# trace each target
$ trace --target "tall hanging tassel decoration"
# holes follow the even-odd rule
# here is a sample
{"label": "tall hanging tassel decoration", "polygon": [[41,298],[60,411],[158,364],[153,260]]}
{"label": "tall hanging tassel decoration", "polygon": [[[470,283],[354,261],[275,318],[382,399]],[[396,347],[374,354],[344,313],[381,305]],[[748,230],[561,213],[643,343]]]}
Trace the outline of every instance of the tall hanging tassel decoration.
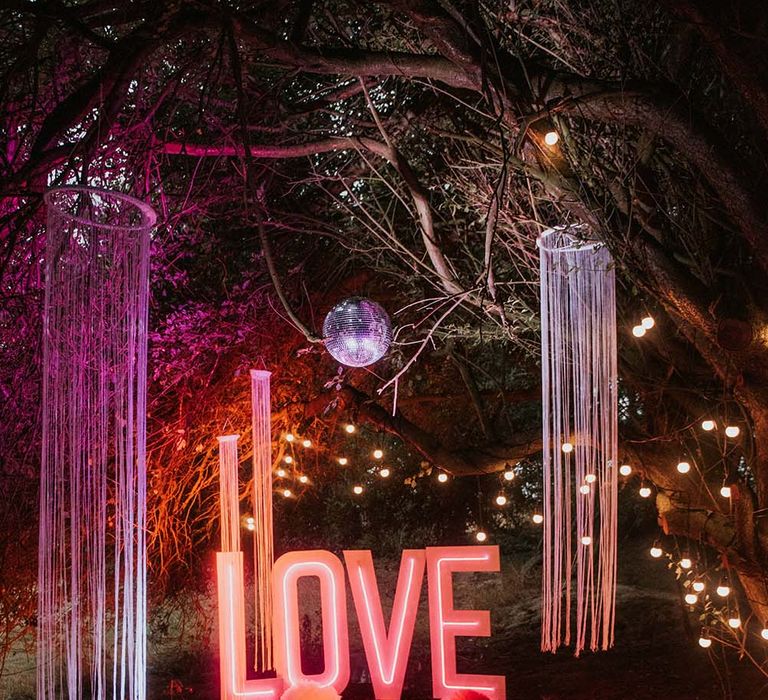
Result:
{"label": "tall hanging tassel decoration", "polygon": [[559,646],[573,644],[577,657],[584,648],[605,650],[613,645],[617,562],[617,371],[615,281],[614,262],[605,246],[587,238],[587,227],[571,226],[550,229],[539,238],[541,281],[542,374],[544,505],[542,621],[541,650],[555,652]]}
{"label": "tall hanging tassel decoration", "polygon": [[221,532],[221,552],[239,552],[241,548],[240,537],[239,477],[238,442],[239,435],[227,435],[218,437],[219,447],[219,457]]}
{"label": "tall hanging tassel decoration", "polygon": [[48,208],[43,346],[42,452],[41,469],[38,583],[37,696],[39,700],[94,698],[142,700],[146,697],[146,398],[148,286],[150,231],[156,221],[154,211],[140,200],[83,186],[52,190],[44,197]]}
{"label": "tall hanging tassel decoration", "polygon": [[272,581],[271,576],[274,557],[272,501],[273,488],[272,481],[272,464],[270,371],[251,369],[253,456],[253,515],[255,522],[254,543],[255,599],[255,626],[256,640],[254,665],[257,671],[264,672],[273,668],[272,637]]}

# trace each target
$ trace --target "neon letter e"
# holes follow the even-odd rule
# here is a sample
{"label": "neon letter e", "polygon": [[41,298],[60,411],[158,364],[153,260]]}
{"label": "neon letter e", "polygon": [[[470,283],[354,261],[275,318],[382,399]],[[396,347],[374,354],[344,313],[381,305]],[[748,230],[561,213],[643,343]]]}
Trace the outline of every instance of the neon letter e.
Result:
{"label": "neon letter e", "polygon": [[454,547],[435,547],[426,549],[428,580],[433,686],[433,697],[443,699],[461,690],[471,690],[487,696],[492,700],[505,700],[505,677],[470,674],[458,674],[456,667],[456,636],[490,636],[490,615],[487,611],[453,610],[453,595],[452,572],[496,572],[500,570],[498,546],[458,546]]}

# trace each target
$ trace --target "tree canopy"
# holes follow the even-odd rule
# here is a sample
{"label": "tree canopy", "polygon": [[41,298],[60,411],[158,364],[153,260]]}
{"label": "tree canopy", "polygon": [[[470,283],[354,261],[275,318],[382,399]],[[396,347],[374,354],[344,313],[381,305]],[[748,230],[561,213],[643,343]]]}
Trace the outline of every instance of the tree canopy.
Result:
{"label": "tree canopy", "polygon": [[[756,616],[768,623],[768,223],[765,198],[768,64],[766,10],[758,0],[639,2],[628,0],[473,2],[438,0],[206,2],[6,1],[0,11],[0,460],[8,522],[22,522],[33,500],[38,448],[40,318],[45,230],[41,194],[51,185],[80,182],[126,190],[152,201],[162,218],[153,240],[150,449],[153,562],[168,584],[174,567],[185,566],[216,525],[215,435],[246,430],[247,368],[256,364],[275,370],[275,435],[296,429],[324,448],[316,457],[318,474],[340,449],[338,422],[348,418],[392,436],[421,466],[458,476],[496,474],[518,465],[528,484],[519,506],[535,509],[539,438],[538,234],[556,224],[584,222],[610,249],[616,262],[619,303],[622,455],[654,492],[663,531],[712,546],[738,576]],[[391,355],[369,371],[338,368],[318,343],[323,314],[339,299],[359,292],[375,298],[392,312],[398,335]],[[698,428],[703,419],[741,426],[739,441]],[[653,331],[638,339],[629,330],[647,313],[657,320]],[[674,468],[685,457],[696,467],[685,476]]]}

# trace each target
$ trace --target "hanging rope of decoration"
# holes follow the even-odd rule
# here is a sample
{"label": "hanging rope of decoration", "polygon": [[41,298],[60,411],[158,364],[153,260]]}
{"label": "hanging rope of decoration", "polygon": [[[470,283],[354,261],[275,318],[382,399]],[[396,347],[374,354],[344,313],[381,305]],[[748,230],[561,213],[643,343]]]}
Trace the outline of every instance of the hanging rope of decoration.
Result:
{"label": "hanging rope of decoration", "polygon": [[582,226],[551,228],[539,238],[541,282],[542,376],[544,507],[542,620],[541,650],[555,652],[559,646],[573,644],[577,657],[583,649],[606,649],[613,645],[615,608],[617,548],[617,376],[615,281],[614,262],[605,246],[587,238],[588,230]]}
{"label": "hanging rope of decoration", "polygon": [[238,440],[240,435],[228,435],[218,437],[219,448],[220,513],[221,545],[221,552],[241,552],[240,533],[239,480]]}
{"label": "hanging rope of decoration", "polygon": [[263,370],[251,370],[252,425],[253,447],[253,515],[255,523],[254,536],[255,605],[255,628],[256,638],[254,666],[256,671],[262,672],[273,669],[272,638],[272,568],[274,557],[273,536],[271,411],[270,372]]}
{"label": "hanging rope of decoration", "polygon": [[85,187],[52,190],[44,197],[48,208],[43,350],[42,445],[40,497],[37,650],[37,699],[92,697],[143,700],[146,696],[146,469],[145,465],[148,284],[150,232],[157,218],[151,208],[135,198]]}

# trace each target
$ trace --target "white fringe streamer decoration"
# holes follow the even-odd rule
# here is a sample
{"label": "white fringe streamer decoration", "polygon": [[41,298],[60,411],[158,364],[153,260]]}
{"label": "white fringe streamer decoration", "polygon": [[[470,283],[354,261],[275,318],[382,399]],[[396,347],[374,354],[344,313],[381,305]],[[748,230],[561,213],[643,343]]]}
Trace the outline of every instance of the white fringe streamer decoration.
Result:
{"label": "white fringe streamer decoration", "polygon": [[219,447],[220,505],[221,519],[220,525],[221,533],[221,552],[241,552],[240,533],[239,480],[238,440],[240,435],[227,435],[218,437]]}
{"label": "white fringe streamer decoration", "polygon": [[274,557],[273,539],[272,482],[272,461],[270,372],[265,370],[251,370],[253,454],[253,516],[255,521],[254,540],[255,601],[255,630],[256,638],[254,666],[256,671],[262,672],[273,669],[272,619],[272,569]]}
{"label": "white fringe streamer decoration", "polygon": [[140,200],[83,186],[49,191],[45,198],[48,209],[43,351],[42,448],[40,503],[37,659],[37,696],[39,700],[94,698],[142,700],[146,697],[146,469],[145,465],[148,284],[150,231],[156,221],[154,211]]}
{"label": "white fringe streamer decoration", "polygon": [[614,642],[617,547],[617,376],[615,282],[614,262],[604,245],[586,239],[587,229],[581,226],[551,228],[539,238],[541,283],[544,509],[542,623],[541,650],[555,652],[559,646],[573,644],[577,657],[583,649],[608,649]]}

